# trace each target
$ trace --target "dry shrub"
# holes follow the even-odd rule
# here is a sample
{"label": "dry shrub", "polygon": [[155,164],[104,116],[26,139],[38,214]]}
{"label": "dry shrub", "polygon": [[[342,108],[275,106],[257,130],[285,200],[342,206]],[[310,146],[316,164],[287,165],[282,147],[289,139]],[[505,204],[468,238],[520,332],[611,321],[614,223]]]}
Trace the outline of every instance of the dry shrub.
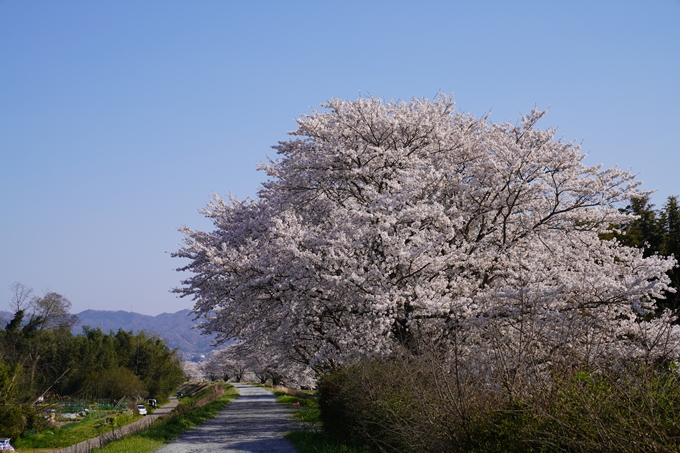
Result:
{"label": "dry shrub", "polygon": [[433,354],[403,355],[378,359],[343,368],[324,377],[319,388],[321,416],[326,433],[339,440],[346,440],[378,451],[401,452],[552,452],[602,452],[677,451],[680,446],[680,387],[675,372],[659,366],[633,365],[617,372],[599,373],[582,370],[565,373],[551,372],[541,385],[532,384],[531,391],[511,399],[488,379],[483,380],[467,370],[446,365]]}

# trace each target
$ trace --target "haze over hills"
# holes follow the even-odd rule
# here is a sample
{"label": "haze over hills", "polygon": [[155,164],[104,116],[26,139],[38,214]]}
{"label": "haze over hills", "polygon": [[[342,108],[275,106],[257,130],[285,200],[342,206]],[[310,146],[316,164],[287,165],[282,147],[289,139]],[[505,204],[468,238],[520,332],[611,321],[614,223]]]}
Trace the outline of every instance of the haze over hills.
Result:
{"label": "haze over hills", "polygon": [[[165,313],[155,316],[150,316],[132,312],[120,311],[86,310],[76,314],[79,320],[72,330],[73,334],[81,334],[83,325],[93,328],[99,328],[106,333],[115,332],[119,329],[136,332],[143,331],[151,335],[156,334],[166,342],[171,349],[178,348],[184,360],[201,360],[201,356],[206,356],[217,347],[210,346],[214,340],[214,335],[202,335],[199,330],[194,328],[197,324],[190,315],[190,310],[186,309],[173,313]],[[0,325],[4,326],[12,317],[11,313],[0,311]]]}

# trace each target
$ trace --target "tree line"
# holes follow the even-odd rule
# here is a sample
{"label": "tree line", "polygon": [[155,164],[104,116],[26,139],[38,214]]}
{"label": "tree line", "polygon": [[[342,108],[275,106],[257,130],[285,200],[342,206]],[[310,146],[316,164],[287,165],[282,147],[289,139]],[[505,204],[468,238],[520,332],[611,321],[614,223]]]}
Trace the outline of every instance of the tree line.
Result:
{"label": "tree line", "polygon": [[58,293],[48,292],[42,297],[29,298],[31,290],[20,284],[13,284],[14,295],[12,302],[13,316],[0,331],[0,436],[14,436],[28,429],[39,428],[43,422],[40,402],[68,397],[89,400],[118,400],[124,397],[136,400],[147,396],[165,400],[184,378],[176,350],[171,350],[159,337],[141,332],[134,334],[120,329],[116,332],[103,333],[99,328],[83,327],[82,334],[73,335],[71,329],[78,318],[69,314],[70,301]]}

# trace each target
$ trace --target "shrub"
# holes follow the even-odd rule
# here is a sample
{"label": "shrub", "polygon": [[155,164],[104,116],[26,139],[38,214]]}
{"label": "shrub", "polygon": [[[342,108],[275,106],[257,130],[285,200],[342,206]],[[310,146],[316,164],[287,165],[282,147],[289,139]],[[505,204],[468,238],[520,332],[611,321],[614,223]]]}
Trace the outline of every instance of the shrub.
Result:
{"label": "shrub", "polygon": [[27,430],[44,427],[45,422],[32,406],[24,404],[22,405],[0,405],[0,437],[18,438],[21,433]]}
{"label": "shrub", "polygon": [[[407,367],[413,363],[407,363],[402,359],[368,361],[354,366],[346,367],[322,378],[319,387],[319,406],[325,431],[329,436],[338,440],[349,440],[356,445],[371,445],[379,449],[402,451],[433,451],[440,444],[460,444],[458,432],[444,432],[441,425],[430,422],[435,415],[444,420],[453,416],[450,409],[441,404],[437,404],[437,392],[424,390],[431,385],[421,373],[411,374]],[[453,427],[461,427],[460,423],[444,423]]]}
{"label": "shrub", "polygon": [[549,373],[539,385],[531,385],[531,391],[512,399],[493,386],[483,382],[474,383],[463,376],[444,372],[444,366],[432,356],[397,356],[386,359],[373,360],[340,369],[323,377],[319,387],[319,405],[325,432],[335,440],[350,439],[352,443],[380,451],[419,452],[602,452],[677,451],[680,446],[680,386],[675,372],[660,366],[636,364],[620,370],[607,373],[585,369]]}

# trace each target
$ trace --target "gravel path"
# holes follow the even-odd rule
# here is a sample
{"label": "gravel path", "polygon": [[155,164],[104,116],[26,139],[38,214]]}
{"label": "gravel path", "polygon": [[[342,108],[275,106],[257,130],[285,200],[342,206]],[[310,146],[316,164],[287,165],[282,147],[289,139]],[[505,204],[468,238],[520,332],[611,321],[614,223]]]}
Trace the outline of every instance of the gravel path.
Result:
{"label": "gravel path", "polygon": [[283,438],[283,434],[298,428],[296,421],[290,417],[291,409],[275,402],[275,398],[272,393],[261,388],[240,384],[234,384],[241,396],[232,402],[214,418],[198,427],[186,432],[175,441],[160,449],[157,453],[217,452],[224,453],[253,453],[257,452],[286,453],[297,453],[297,451],[287,439]]}
{"label": "gravel path", "polygon": [[158,418],[160,416],[168,414],[178,405],[179,401],[176,396],[169,396],[169,403],[158,408],[151,414],[146,417]]}

